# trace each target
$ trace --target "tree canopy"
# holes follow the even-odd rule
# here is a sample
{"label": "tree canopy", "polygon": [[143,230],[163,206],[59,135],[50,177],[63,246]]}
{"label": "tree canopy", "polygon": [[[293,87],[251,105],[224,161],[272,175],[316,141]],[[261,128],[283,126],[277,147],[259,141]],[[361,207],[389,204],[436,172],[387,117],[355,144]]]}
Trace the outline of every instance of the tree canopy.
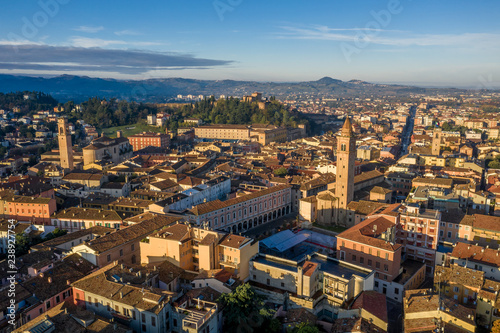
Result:
{"label": "tree canopy", "polygon": [[280,326],[276,319],[272,318],[274,311],[266,308],[264,302],[264,298],[258,295],[255,291],[247,282],[237,287],[232,293],[222,294],[218,301],[224,305],[224,316],[225,320],[224,329],[225,332],[279,332]]}

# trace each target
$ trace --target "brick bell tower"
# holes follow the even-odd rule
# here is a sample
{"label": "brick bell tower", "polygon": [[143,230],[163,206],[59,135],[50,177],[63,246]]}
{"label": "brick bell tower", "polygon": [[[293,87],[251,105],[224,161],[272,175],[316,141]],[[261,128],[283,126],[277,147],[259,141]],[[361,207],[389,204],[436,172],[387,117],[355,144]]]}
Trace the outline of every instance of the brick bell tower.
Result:
{"label": "brick bell tower", "polygon": [[60,166],[64,169],[74,170],[73,155],[71,135],[68,129],[67,118],[58,118],[58,137],[60,160]]}
{"label": "brick bell tower", "polygon": [[355,168],[356,146],[356,140],[349,117],[347,117],[341,131],[341,133],[337,138],[337,159],[336,178],[335,195],[338,201],[338,219],[337,224],[343,225],[347,226],[347,205],[354,199],[354,180]]}

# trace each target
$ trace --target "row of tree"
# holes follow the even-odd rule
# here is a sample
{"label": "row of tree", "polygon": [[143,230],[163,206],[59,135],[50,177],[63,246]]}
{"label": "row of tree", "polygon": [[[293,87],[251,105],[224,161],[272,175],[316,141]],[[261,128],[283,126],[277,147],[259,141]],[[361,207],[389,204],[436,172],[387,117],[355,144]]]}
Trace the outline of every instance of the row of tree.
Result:
{"label": "row of tree", "polygon": [[33,92],[26,91],[22,92],[0,93],[0,109],[11,110],[17,107],[22,115],[29,114],[32,112],[51,109],[58,105],[58,101],[51,96],[42,92]]}
{"label": "row of tree", "polygon": [[16,107],[20,108],[21,115],[29,115],[40,110],[48,110],[57,106],[62,112],[61,113],[68,116],[73,123],[80,118],[87,123],[101,129],[112,127],[136,124],[140,121],[146,119],[147,115],[159,112],[166,112],[173,115],[167,124],[168,129],[174,131],[183,125],[186,119],[191,118],[200,119],[206,123],[217,124],[251,124],[256,123],[295,127],[299,124],[309,124],[297,111],[292,111],[273,98],[267,103],[265,108],[259,108],[258,103],[246,102],[236,98],[229,98],[216,100],[213,96],[192,104],[172,106],[160,106],[155,104],[131,102],[123,100],[112,99],[108,100],[96,97],[90,98],[77,107],[73,101],[69,101],[63,104],[59,103],[49,95],[38,92],[16,92],[18,93],[0,94],[0,108],[9,109]]}
{"label": "row of tree", "polygon": [[[274,317],[275,311],[267,307],[265,303],[265,299],[260,295],[256,293],[254,289],[247,283],[237,287],[233,292],[222,294],[218,301],[224,306],[224,332],[234,333],[239,332],[266,332],[270,333],[277,332],[282,332],[280,321]],[[319,333],[319,329],[308,323],[301,323],[289,332],[294,333]]]}

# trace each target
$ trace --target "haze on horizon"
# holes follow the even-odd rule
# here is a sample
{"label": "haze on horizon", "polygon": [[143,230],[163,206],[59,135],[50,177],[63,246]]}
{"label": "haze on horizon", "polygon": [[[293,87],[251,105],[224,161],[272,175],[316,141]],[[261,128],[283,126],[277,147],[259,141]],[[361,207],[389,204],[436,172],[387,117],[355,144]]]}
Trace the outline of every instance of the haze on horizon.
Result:
{"label": "haze on horizon", "polygon": [[145,79],[171,77],[218,80],[222,79],[288,82],[316,80],[326,76],[346,81],[356,79],[377,83],[394,83],[418,85],[496,89],[500,88],[500,24],[497,19],[500,3],[493,0],[477,2],[467,1],[394,0],[382,1],[337,1],[319,0],[312,4],[296,0],[276,2],[235,0],[191,1],[153,1],[146,4],[135,1],[99,1],[44,0],[36,1],[21,0],[4,6],[0,18],[3,23],[0,29],[0,74],[51,76],[64,74],[117,79]]}

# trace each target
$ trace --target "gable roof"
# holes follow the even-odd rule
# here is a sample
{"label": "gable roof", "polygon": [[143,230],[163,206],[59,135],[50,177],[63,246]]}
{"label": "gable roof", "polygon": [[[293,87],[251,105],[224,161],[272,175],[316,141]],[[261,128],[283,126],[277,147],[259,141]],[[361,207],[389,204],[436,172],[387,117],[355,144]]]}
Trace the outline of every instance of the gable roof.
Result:
{"label": "gable roof", "polygon": [[342,238],[365,244],[389,251],[396,251],[401,248],[401,244],[391,243],[378,237],[389,228],[393,227],[395,223],[382,216],[367,219],[337,235],[337,238]]}

